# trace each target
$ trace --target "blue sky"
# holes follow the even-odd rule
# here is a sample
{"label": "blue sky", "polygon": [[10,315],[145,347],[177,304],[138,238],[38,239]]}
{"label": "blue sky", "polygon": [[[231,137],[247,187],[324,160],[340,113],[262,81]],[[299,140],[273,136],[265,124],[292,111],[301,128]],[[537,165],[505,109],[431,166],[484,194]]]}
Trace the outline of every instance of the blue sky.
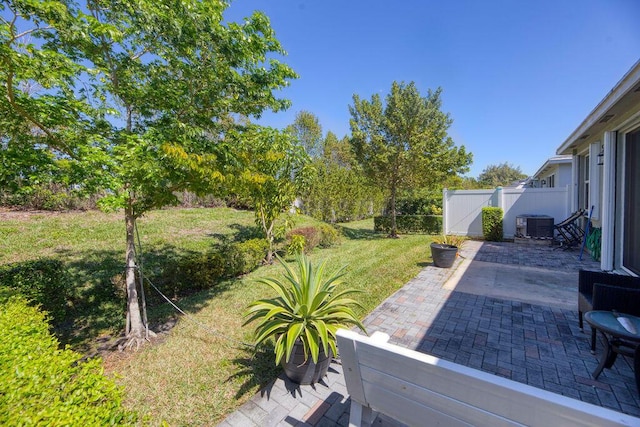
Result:
{"label": "blue sky", "polygon": [[425,96],[428,88],[443,87],[443,110],[451,114],[454,121],[449,133],[457,144],[463,144],[475,157],[468,176],[477,177],[487,165],[508,162],[530,175],[538,169],[640,57],[640,0],[434,1],[349,1],[233,0],[227,19],[239,20],[254,10],[263,11],[270,19],[277,36],[288,55],[282,59],[301,76],[281,93],[293,102],[292,107],[285,112],[265,114],[260,123],[280,128],[292,123],[297,111],[306,110],[318,116],[325,132],[331,130],[340,137],[350,133],[348,106],[354,93],[366,99],[375,93],[387,95],[393,81],[414,81]]}

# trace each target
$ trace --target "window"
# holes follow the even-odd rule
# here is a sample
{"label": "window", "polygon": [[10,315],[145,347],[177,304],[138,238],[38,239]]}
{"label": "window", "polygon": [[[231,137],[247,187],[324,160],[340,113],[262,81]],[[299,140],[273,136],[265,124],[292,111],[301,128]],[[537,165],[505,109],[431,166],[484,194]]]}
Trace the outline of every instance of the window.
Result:
{"label": "window", "polygon": [[590,155],[586,155],[582,157],[582,164],[581,162],[582,170],[582,183],[583,183],[581,195],[580,204],[581,208],[586,209],[588,213],[590,208],[589,201],[589,180],[590,172],[589,168],[590,164]]}
{"label": "window", "polygon": [[555,186],[555,174],[551,175],[547,178],[547,183],[549,188],[554,188]]}
{"label": "window", "polygon": [[640,185],[637,184],[640,182],[640,128],[626,134],[625,144],[624,185],[623,240],[623,266],[636,274],[640,274],[640,248],[637,246],[640,241]]}

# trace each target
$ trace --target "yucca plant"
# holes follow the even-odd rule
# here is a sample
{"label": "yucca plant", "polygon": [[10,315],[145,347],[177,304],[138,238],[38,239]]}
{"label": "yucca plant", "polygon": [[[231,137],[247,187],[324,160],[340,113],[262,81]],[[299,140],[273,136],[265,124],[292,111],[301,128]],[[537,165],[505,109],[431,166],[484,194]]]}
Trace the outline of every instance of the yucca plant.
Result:
{"label": "yucca plant", "polygon": [[454,235],[448,234],[450,235],[440,235],[433,237],[432,241],[437,244],[441,244],[455,246],[461,248],[467,240],[466,236]]}
{"label": "yucca plant", "polygon": [[339,328],[355,325],[364,331],[366,330],[353,311],[352,306],[362,306],[348,295],[361,291],[350,289],[336,291],[337,287],[343,283],[341,279],[344,275],[344,267],[332,274],[325,274],[326,261],[316,268],[303,253],[296,257],[295,264],[297,268],[293,269],[277,256],[285,269],[284,280],[273,278],[266,278],[258,281],[271,287],[277,294],[276,298],[258,300],[252,303],[244,314],[247,318],[245,325],[255,320],[259,321],[256,330],[256,346],[272,337],[275,341],[275,364],[279,364],[284,359],[288,363],[297,340],[304,346],[305,362],[310,355],[314,363],[318,363],[320,347],[327,356],[330,349],[336,356],[336,333]]}

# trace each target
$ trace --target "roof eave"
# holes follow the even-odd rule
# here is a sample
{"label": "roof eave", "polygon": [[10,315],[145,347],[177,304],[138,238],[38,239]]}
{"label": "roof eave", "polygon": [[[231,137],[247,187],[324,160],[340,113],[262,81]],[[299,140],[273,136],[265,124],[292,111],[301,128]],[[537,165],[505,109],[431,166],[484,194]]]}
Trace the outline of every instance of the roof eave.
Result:
{"label": "roof eave", "polygon": [[640,59],[631,68],[614,87],[571,134],[560,147],[556,150],[556,154],[571,154],[571,149],[582,135],[588,132],[589,128],[600,121],[614,105],[618,102],[627,94],[635,88],[637,83],[640,82]]}

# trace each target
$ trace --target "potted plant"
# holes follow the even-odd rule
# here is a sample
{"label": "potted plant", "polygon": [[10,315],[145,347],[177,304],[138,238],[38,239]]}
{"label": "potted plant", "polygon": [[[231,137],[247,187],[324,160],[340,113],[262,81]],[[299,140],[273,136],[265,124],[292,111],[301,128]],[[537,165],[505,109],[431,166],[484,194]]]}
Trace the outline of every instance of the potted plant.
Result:
{"label": "potted plant", "polygon": [[258,281],[271,287],[277,294],[275,298],[257,300],[250,305],[245,313],[246,320],[245,325],[256,320],[256,346],[272,337],[275,341],[275,364],[281,363],[287,376],[293,381],[300,384],[309,384],[317,382],[326,375],[332,357],[337,354],[336,333],[338,329],[354,325],[364,331],[365,329],[354,313],[352,306],[361,306],[348,296],[358,291],[353,289],[335,290],[342,282],[345,267],[332,274],[325,274],[325,262],[316,269],[304,254],[299,254],[296,259],[295,264],[297,268],[293,269],[277,256],[285,269],[284,280],[276,278],[266,278]]}
{"label": "potted plant", "polygon": [[433,260],[435,266],[443,268],[450,268],[453,264],[458,254],[459,249],[464,243],[466,239],[464,236],[448,235],[440,235],[433,239],[433,241],[430,246]]}

